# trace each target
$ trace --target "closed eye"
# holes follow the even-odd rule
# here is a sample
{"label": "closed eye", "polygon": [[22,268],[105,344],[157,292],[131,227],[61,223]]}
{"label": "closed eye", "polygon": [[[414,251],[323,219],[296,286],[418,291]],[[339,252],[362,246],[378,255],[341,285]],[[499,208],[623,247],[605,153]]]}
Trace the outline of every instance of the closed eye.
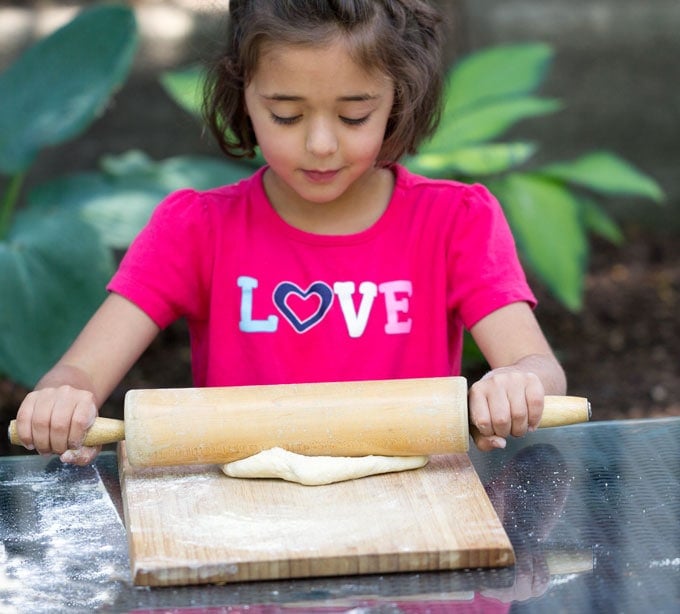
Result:
{"label": "closed eye", "polygon": [[271,119],[276,123],[282,125],[291,125],[297,122],[302,116],[300,115],[293,116],[287,117],[278,116],[271,112]]}
{"label": "closed eye", "polygon": [[[302,117],[302,115],[288,116],[281,116],[271,113],[271,119],[276,123],[280,125],[292,125],[299,121]],[[371,114],[358,118],[354,118],[339,116],[340,120],[344,123],[351,126],[359,126],[365,124],[368,120]]]}
{"label": "closed eye", "polygon": [[351,126],[359,126],[364,124],[369,120],[370,114],[360,118],[352,118],[340,116],[341,121]]}

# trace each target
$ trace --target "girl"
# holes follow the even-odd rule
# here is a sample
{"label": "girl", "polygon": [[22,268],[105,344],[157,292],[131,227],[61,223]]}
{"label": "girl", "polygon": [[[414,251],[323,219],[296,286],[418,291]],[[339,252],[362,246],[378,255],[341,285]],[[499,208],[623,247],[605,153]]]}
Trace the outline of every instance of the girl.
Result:
{"label": "girl", "polygon": [[18,411],[18,433],[25,446],[81,465],[91,461],[98,451],[81,446],[101,404],[161,329],[179,317],[187,317],[191,339],[194,385],[215,386],[443,376],[460,373],[463,326],[469,329],[492,369],[469,389],[470,417],[481,433],[476,442],[481,450],[503,447],[508,436],[521,436],[539,424],[545,394],[564,394],[565,377],[533,315],[534,299],[519,264],[510,232],[497,202],[483,187],[428,179],[411,174],[396,162],[432,133],[437,124],[440,92],[439,16],[422,0],[231,0],[226,52],[213,69],[207,90],[206,115],[222,149],[230,156],[252,156],[257,145],[268,165],[240,183],[200,193],[188,189],[168,196],[129,250],[108,287],[111,293],[60,361],[42,378]]}

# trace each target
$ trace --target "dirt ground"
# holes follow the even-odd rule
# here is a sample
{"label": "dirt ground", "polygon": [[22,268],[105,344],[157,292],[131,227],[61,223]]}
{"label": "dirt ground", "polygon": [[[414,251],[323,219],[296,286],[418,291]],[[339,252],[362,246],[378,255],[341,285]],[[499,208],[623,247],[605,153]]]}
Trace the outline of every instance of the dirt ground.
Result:
{"label": "dirt ground", "polygon": [[[594,242],[587,280],[584,309],[578,314],[569,313],[534,283],[539,299],[537,316],[567,372],[570,394],[588,397],[591,401],[594,420],[680,416],[680,242],[674,236],[628,229],[628,242],[620,247]],[[102,415],[121,418],[124,392],[133,387],[179,387],[191,385],[189,369],[190,357],[185,326],[180,322],[162,333],[117,389],[102,410]],[[0,427],[4,427],[14,415],[27,390],[6,379],[0,378]],[[0,441],[0,454],[27,453],[23,449],[10,446],[4,441]],[[472,380],[481,373],[469,368],[465,375]]]}
{"label": "dirt ground", "polygon": [[544,300],[538,311],[538,315],[568,374],[570,393],[590,397],[593,409],[593,419],[642,418],[680,415],[680,243],[676,236],[634,232],[632,238],[623,247],[614,247],[608,244],[595,244],[586,290],[585,306],[581,314],[568,314],[552,301]]}

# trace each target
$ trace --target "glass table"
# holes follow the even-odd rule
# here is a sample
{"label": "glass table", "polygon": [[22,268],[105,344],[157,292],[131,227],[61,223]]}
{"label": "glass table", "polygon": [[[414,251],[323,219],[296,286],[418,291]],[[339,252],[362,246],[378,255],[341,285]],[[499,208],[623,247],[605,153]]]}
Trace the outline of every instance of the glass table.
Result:
{"label": "glass table", "polygon": [[103,452],[92,466],[81,468],[63,465],[55,458],[32,455],[0,458],[0,612],[91,612],[95,611],[250,612],[486,612],[680,612],[680,418],[601,422],[538,431],[522,439],[509,441],[506,449],[487,453],[470,450],[470,457],[513,544],[518,562],[510,568],[273,581],[169,588],[139,588],[131,584],[115,452]]}

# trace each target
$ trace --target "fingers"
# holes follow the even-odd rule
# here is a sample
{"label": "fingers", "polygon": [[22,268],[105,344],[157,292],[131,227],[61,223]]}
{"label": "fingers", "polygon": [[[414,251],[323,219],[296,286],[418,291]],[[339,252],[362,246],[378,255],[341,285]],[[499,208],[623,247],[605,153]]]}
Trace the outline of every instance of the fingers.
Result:
{"label": "fingers", "polygon": [[541,419],[543,411],[545,394],[544,388],[538,377],[534,376],[528,384],[525,391],[525,395],[528,411],[528,430],[532,432],[537,429]]}
{"label": "fingers", "polygon": [[93,396],[88,392],[83,395],[79,395],[71,418],[67,441],[67,449],[76,449],[81,447],[87,431],[93,424],[97,416],[97,412]]}
{"label": "fingers", "polygon": [[78,448],[66,450],[60,457],[60,460],[65,463],[69,463],[82,466],[87,465],[94,461],[101,449],[101,446],[93,447],[82,446]]}
{"label": "fingers", "polygon": [[469,395],[469,404],[470,420],[477,432],[473,432],[473,438],[478,448],[484,451],[505,447],[507,436],[520,437],[537,428],[543,410],[544,390],[540,379],[533,373],[507,368],[493,370],[472,386]]}
{"label": "fingers", "polygon": [[[96,418],[97,410],[93,394],[89,391],[79,390],[69,386],[61,386],[57,388],[45,388],[28,393],[17,414],[17,435],[26,448],[35,450],[41,454],[49,454],[54,453],[62,455],[69,450],[73,451],[81,448],[86,433]],[[86,451],[76,456],[66,454],[66,458],[73,457],[80,461],[86,458],[93,459],[97,452]]]}
{"label": "fingers", "polygon": [[473,435],[473,439],[477,448],[481,451],[490,451],[494,449],[501,449],[505,448],[507,443],[506,439],[501,437],[495,436],[486,437],[477,435],[478,436]]}
{"label": "fingers", "polygon": [[35,399],[37,392],[34,391],[28,394],[24,399],[17,413],[16,420],[16,431],[19,439],[27,449],[31,450],[35,449],[32,433],[32,418]]}

